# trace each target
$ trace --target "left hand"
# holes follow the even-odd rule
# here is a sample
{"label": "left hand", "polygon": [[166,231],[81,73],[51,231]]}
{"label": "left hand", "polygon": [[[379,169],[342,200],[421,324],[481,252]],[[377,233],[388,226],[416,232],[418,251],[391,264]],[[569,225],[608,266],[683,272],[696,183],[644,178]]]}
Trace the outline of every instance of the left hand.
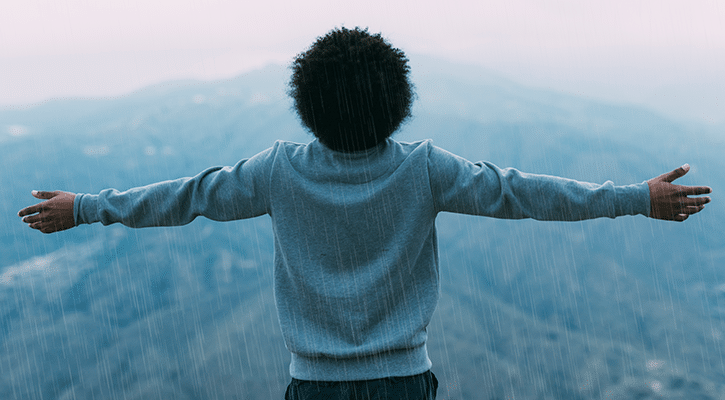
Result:
{"label": "left hand", "polygon": [[45,191],[33,191],[32,195],[39,199],[46,200],[35,205],[24,208],[18,212],[18,216],[23,217],[22,221],[29,224],[30,228],[36,229],[44,233],[51,233],[68,229],[75,226],[73,211],[74,200],[76,195],[70,192],[56,191],[49,192]]}
{"label": "left hand", "polygon": [[701,195],[711,193],[711,188],[704,186],[685,186],[672,184],[673,181],[685,175],[691,168],[686,164],[681,167],[652,179],[647,181],[650,191],[651,211],[649,217],[658,219],[678,221],[684,221],[691,215],[700,211],[704,208],[705,204],[710,202],[710,197],[704,197],[692,198],[687,196]]}

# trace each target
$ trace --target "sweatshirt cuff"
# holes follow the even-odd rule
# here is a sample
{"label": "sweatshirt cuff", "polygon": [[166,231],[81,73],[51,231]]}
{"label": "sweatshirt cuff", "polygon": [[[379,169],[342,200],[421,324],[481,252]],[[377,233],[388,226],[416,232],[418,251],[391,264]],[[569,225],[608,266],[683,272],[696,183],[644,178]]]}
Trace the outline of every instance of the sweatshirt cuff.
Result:
{"label": "sweatshirt cuff", "polygon": [[642,183],[616,187],[616,195],[617,199],[615,213],[617,216],[622,215],[636,215],[640,214],[648,217],[650,213],[650,197],[649,186],[646,181]]}
{"label": "sweatshirt cuff", "polygon": [[97,207],[98,197],[97,195],[83,194],[77,194],[75,198],[73,207],[74,219],[76,225],[83,224],[91,224],[99,221]]}

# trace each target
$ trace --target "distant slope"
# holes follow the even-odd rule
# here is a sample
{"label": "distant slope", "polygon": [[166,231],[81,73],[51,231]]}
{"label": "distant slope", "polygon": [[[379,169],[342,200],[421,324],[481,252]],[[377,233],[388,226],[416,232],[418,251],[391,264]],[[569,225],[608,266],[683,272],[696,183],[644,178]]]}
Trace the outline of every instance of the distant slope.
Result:
{"label": "distant slope", "polygon": [[[472,160],[486,159],[500,166],[597,182],[610,179],[619,184],[640,182],[688,162],[694,167],[683,183],[708,184],[716,191],[706,211],[679,225],[637,217],[572,223],[495,220],[445,214],[437,219],[441,254],[442,298],[430,330],[429,348],[440,383],[439,398],[480,399],[515,397],[520,399],[663,398],[719,398],[725,391],[724,339],[725,252],[720,234],[725,218],[716,194],[723,191],[725,136],[705,132],[706,128],[675,123],[646,110],[596,102],[541,90],[532,90],[488,74],[427,59],[412,60],[418,95],[412,121],[395,137],[400,140],[433,139],[436,144]],[[277,139],[308,141],[284,95],[287,70],[272,67],[222,82],[166,82],[117,99],[52,101],[34,108],[0,111],[0,225],[0,315],[0,399],[83,398],[242,398],[247,399],[281,398],[288,380],[286,352],[278,329],[271,288],[272,240],[268,217],[228,223],[198,220],[186,227],[132,230],[121,226],[87,226],[47,237],[25,227],[14,214],[32,202],[31,189],[58,189],[94,193],[109,186],[121,189],[194,174],[211,165],[230,165],[269,146]]]}

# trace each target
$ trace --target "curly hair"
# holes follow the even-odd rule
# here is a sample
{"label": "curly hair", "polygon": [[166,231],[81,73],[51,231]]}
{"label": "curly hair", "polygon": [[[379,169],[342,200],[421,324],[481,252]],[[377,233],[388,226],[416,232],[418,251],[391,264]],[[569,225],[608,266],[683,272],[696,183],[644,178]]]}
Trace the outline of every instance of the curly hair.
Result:
{"label": "curly hair", "polygon": [[319,37],[310,48],[297,56],[291,66],[293,71],[288,91],[303,125],[325,145],[335,150],[349,152],[372,148],[389,137],[410,117],[413,98],[413,86],[409,79],[408,59],[402,51],[393,47],[379,34],[370,34],[367,29],[357,28],[350,30],[343,27],[329,32],[323,37]]}

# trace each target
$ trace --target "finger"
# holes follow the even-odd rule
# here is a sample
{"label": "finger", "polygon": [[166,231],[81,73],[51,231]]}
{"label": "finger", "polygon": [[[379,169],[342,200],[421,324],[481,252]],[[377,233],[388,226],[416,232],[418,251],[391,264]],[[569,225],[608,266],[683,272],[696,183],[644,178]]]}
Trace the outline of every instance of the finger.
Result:
{"label": "finger", "polygon": [[54,197],[59,194],[58,193],[57,191],[39,191],[33,190],[31,193],[33,196],[39,199],[49,199]]}
{"label": "finger", "polygon": [[677,179],[683,176],[688,172],[690,168],[689,164],[684,164],[684,165],[668,173],[662,175],[664,181],[667,182],[672,182]]}
{"label": "finger", "polygon": [[37,222],[35,223],[29,224],[29,227],[33,229],[37,230],[45,234],[52,233],[56,231],[56,230],[53,224],[46,224],[41,222]]}
{"label": "finger", "polygon": [[705,197],[689,198],[689,197],[681,200],[680,203],[683,206],[700,206],[706,204],[710,202],[710,198],[709,197]]}
{"label": "finger", "polygon": [[44,219],[44,217],[41,217],[41,214],[34,214],[36,215],[27,216],[22,219],[23,222],[27,223],[42,222]]}
{"label": "finger", "polygon": [[712,188],[705,186],[681,186],[680,189],[680,193],[687,195],[697,195],[708,194],[712,192]]}
{"label": "finger", "polygon": [[680,222],[685,221],[688,217],[690,215],[684,214],[678,214],[677,216],[676,214],[672,220]]}
{"label": "finger", "polygon": [[701,206],[689,206],[682,209],[680,213],[685,214],[691,215],[701,211],[704,209],[704,205],[699,205]]}
{"label": "finger", "polygon": [[37,213],[41,211],[42,209],[41,203],[31,206],[27,207],[23,209],[18,212],[18,216],[21,217],[28,215]]}

